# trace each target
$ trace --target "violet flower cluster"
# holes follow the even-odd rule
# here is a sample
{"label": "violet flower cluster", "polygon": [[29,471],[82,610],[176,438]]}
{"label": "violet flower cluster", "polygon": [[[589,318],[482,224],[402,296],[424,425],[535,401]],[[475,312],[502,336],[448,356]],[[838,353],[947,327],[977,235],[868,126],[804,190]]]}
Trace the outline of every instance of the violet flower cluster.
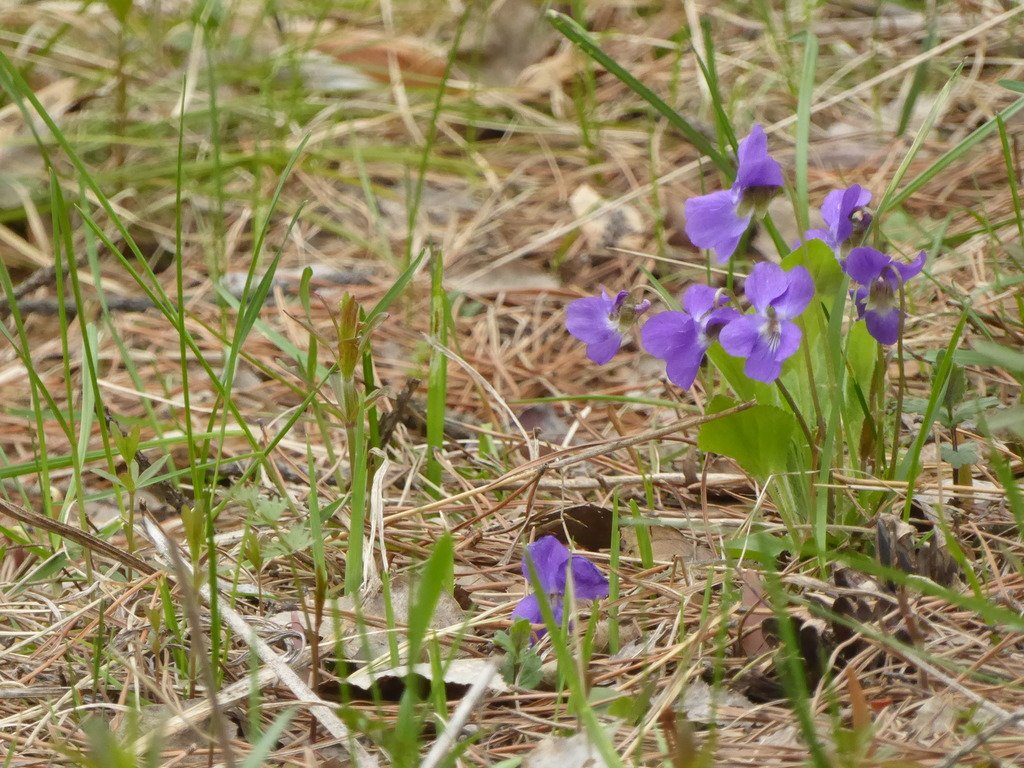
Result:
{"label": "violet flower cluster", "polygon": [[863,319],[870,334],[881,344],[892,345],[898,340],[904,316],[901,306],[900,295],[904,284],[923,270],[926,254],[922,250],[911,263],[900,262],[871,247],[863,246],[853,247],[844,259],[843,252],[845,244],[854,234],[865,232],[872,219],[866,208],[871,199],[871,193],[856,184],[846,189],[834,190],[827,195],[821,208],[821,215],[828,228],[808,230],[804,238],[822,240],[830,247],[845,272],[858,286],[852,293],[859,320]]}
{"label": "violet flower cluster", "polygon": [[[745,374],[752,379],[769,383],[779,378],[784,361],[797,352],[803,335],[794,320],[807,308],[814,294],[814,283],[807,269],[798,266],[788,270],[766,261],[753,266],[743,286],[749,310],[742,313],[729,293],[699,284],[691,285],[682,296],[682,310],[661,312],[647,319],[640,332],[643,349],[666,363],[667,377],[684,390],[691,386],[710,346],[717,341],[728,354],[745,359]],[[898,340],[904,317],[901,298],[904,284],[923,269],[925,257],[923,250],[910,264],[898,261],[867,245],[854,247],[844,256],[849,240],[867,230],[872,220],[867,208],[873,195],[856,184],[848,188],[834,190],[826,196],[820,211],[826,227],[807,231],[804,240],[822,240],[856,286],[851,292],[859,319],[863,319],[870,334],[881,344],[892,345]],[[686,200],[686,233],[695,246],[713,251],[720,263],[729,261],[756,215],[763,215],[769,201],[783,189],[782,167],[768,154],[766,133],[756,124],[739,145],[737,174],[733,187]],[[631,328],[650,307],[650,301],[633,301],[626,290],[611,298],[603,289],[601,295],[572,301],[567,308],[566,330],[586,344],[589,358],[600,365],[612,360]]]}
{"label": "violet flower cluster", "polygon": [[[594,564],[581,555],[573,555],[555,536],[547,535],[528,545],[522,561],[522,574],[529,584],[531,564],[551,608],[556,623],[561,623],[563,618],[565,597],[571,572],[573,595],[579,599],[593,600],[609,596],[609,582]],[[537,594],[529,594],[522,599],[513,611],[512,620],[524,618],[534,625],[544,624]],[[534,632],[538,638],[543,636],[545,629],[538,629]]]}
{"label": "violet flower cluster", "polygon": [[[726,292],[702,285],[692,285],[683,295],[683,310],[662,312],[649,318],[640,330],[643,347],[652,355],[665,361],[668,379],[685,390],[691,386],[711,344],[718,340],[729,354],[746,359],[745,372],[752,379],[770,383],[779,377],[783,362],[800,348],[801,330],[793,321],[808,305],[814,293],[813,279],[804,267],[786,271],[777,265],[765,262],[755,265],[745,282],[745,296],[754,313],[744,314],[729,305],[732,301]],[[621,344],[628,327],[621,321],[621,303],[618,317],[611,299],[602,291],[602,296],[578,299],[567,307],[567,327],[571,334],[588,344],[588,356],[597,363],[609,361]],[[646,303],[639,309],[631,310],[630,324],[647,308]]]}

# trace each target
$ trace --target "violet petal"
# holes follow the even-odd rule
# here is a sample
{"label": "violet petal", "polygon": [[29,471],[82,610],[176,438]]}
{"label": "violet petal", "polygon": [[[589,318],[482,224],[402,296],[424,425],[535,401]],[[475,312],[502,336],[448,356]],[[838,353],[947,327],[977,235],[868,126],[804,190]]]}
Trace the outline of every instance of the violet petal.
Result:
{"label": "violet petal", "polygon": [[688,348],[680,348],[666,358],[666,374],[671,382],[682,389],[687,390],[692,386],[706,353],[706,348],[696,343]]}
{"label": "violet petal", "polygon": [[735,185],[743,189],[754,187],[781,187],[784,182],[781,166],[767,152],[767,137],[761,124],[754,124],[749,135],[740,142],[738,149],[738,167]]}
{"label": "violet petal", "polygon": [[760,340],[760,328],[766,319],[756,315],[746,315],[735,319],[723,328],[719,336],[719,341],[728,354],[738,357],[746,357],[751,353],[755,346]]}
{"label": "violet petal", "polygon": [[863,318],[866,310],[866,304],[869,297],[869,288],[862,286],[851,292],[858,312],[858,319]]}
{"label": "violet petal", "polygon": [[748,377],[761,382],[770,383],[777,379],[781,371],[781,362],[777,360],[774,353],[768,344],[762,341],[755,347],[747,358],[744,370]]}
{"label": "violet petal", "polygon": [[687,288],[683,295],[682,305],[693,317],[698,318],[715,308],[718,295],[718,291],[710,286],[698,283],[694,283]]}
{"label": "violet petal", "polygon": [[525,619],[531,624],[543,624],[543,620],[538,599],[535,594],[529,594],[520,600],[511,615],[511,620]]}
{"label": "violet petal", "polygon": [[811,229],[806,232],[802,241],[797,243],[793,250],[803,244],[803,242],[816,239],[821,240],[834,249],[837,245],[833,235],[830,231],[823,229]]}
{"label": "violet petal", "polygon": [[532,562],[540,584],[545,593],[559,593],[564,586],[564,571],[570,555],[568,550],[555,536],[547,535],[528,545],[522,561],[522,574],[528,583],[532,583],[528,563]]}
{"label": "violet petal", "polygon": [[900,310],[894,308],[885,312],[866,311],[864,317],[868,331],[879,343],[886,345],[895,344],[898,339],[901,325],[901,315]]}
{"label": "violet petal", "polygon": [[[607,597],[609,593],[609,583],[607,579],[594,564],[584,557],[579,555],[574,555],[570,558],[574,595],[578,599],[592,600]],[[567,589],[563,582],[563,592]],[[563,572],[563,581],[566,577]]]}
{"label": "violet petal", "polygon": [[621,346],[624,337],[618,333],[612,332],[604,340],[592,342],[587,345],[587,355],[590,360],[596,364],[603,365],[610,361],[614,356]]}
{"label": "violet petal", "polygon": [[799,326],[791,322],[783,321],[780,327],[780,338],[778,346],[774,352],[775,360],[781,362],[793,355],[799,348],[802,338],[802,332]]}
{"label": "violet petal", "polygon": [[760,262],[753,267],[745,282],[744,289],[746,297],[759,313],[763,315],[772,303],[786,292],[789,286],[787,275],[778,265],[768,262]]}
{"label": "violet petal", "polygon": [[845,262],[844,269],[851,278],[862,285],[868,285],[880,276],[890,264],[891,260],[888,256],[873,248],[862,246],[851,250]]}
{"label": "violet petal", "polygon": [[808,271],[803,266],[797,266],[787,272],[788,286],[784,294],[774,301],[772,305],[781,319],[789,319],[797,316],[805,310],[814,294],[814,286],[813,279]]}
{"label": "violet petal", "polygon": [[824,199],[820,209],[821,215],[830,233],[835,231],[840,218],[840,214],[845,194],[848,190],[840,189],[836,189],[829,192]]}
{"label": "violet petal", "polygon": [[641,329],[641,340],[643,347],[649,354],[661,359],[665,359],[677,348],[690,346],[696,342],[697,334],[695,325],[691,317],[684,312],[672,311],[666,311],[650,317]]}
{"label": "violet petal", "polygon": [[751,219],[751,215],[743,216],[738,215],[739,196],[732,191],[718,191],[709,194],[688,199],[685,203],[686,220],[685,231],[691,242],[697,247],[714,250],[717,258],[720,262],[727,261],[735,251],[747,228]]}
{"label": "violet petal", "polygon": [[855,184],[843,192],[840,198],[835,222],[829,225],[834,235],[837,245],[845,242],[853,232],[853,225],[852,216],[858,210],[866,206],[870,201],[872,196],[870,192]]}
{"label": "violet petal", "polygon": [[605,341],[610,333],[615,331],[610,319],[610,315],[614,307],[615,299],[607,295],[602,288],[602,295],[577,299],[567,304],[565,325],[568,332],[584,343],[593,343]]}
{"label": "violet petal", "polygon": [[904,283],[911,279],[922,271],[926,260],[926,252],[922,250],[918,254],[913,262],[905,263],[893,261],[892,266],[896,269]]}

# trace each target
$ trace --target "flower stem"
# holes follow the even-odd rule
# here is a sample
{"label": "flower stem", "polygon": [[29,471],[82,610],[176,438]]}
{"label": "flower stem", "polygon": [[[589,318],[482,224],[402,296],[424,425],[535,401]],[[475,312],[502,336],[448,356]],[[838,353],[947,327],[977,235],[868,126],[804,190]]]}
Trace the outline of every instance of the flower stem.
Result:
{"label": "flower stem", "polygon": [[818,468],[819,449],[815,441],[812,433],[803,415],[791,394],[780,379],[776,379],[776,384],[780,392],[795,416],[805,436],[812,455],[812,472]]}
{"label": "flower stem", "polygon": [[893,439],[888,473],[888,479],[892,479],[895,475],[901,429],[903,398],[906,385],[904,361],[903,333],[906,314],[905,309],[905,292],[902,282],[899,287],[900,307],[900,325],[897,340],[897,354],[898,376],[897,398],[896,402]]}

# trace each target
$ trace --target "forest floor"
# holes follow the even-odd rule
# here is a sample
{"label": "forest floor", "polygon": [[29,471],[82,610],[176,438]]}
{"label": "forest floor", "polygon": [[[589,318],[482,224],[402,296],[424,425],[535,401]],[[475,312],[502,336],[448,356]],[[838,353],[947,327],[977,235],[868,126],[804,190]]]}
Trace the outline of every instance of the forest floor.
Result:
{"label": "forest floor", "polygon": [[[0,7],[0,235],[6,343],[0,347],[0,765],[144,765],[133,754],[155,748],[159,765],[581,765],[590,760],[642,765],[875,766],[1024,765],[1024,564],[1021,435],[985,429],[980,413],[1014,413],[1024,381],[1020,167],[1024,7],[1002,2],[790,4],[598,0],[555,9],[579,20],[605,52],[717,146],[719,102],[740,137],[759,121],[789,181],[803,173],[813,213],[827,191],[859,182],[879,199],[895,179],[899,201],[878,224],[880,241],[898,253],[929,252],[924,276],[911,287],[900,364],[888,359],[880,420],[898,399],[907,407],[883,438],[918,463],[909,483],[842,457],[815,488],[849,513],[825,521],[780,510],[778,485],[696,445],[709,400],[726,388],[710,371],[682,392],[634,340],[602,367],[564,330],[565,306],[578,296],[658,285],[674,296],[695,280],[732,281],[684,236],[683,202],[720,184],[709,160],[641,96],[559,34],[536,2],[355,2],[75,4],[46,0]],[[611,578],[611,597],[579,607],[562,648],[551,637],[508,654],[511,611],[529,588],[520,571],[526,544],[548,533],[562,538]],[[349,337],[338,327],[346,294],[365,312],[357,370],[360,430],[352,428],[335,365]],[[924,418],[951,337],[964,375],[958,403],[978,406],[956,425]],[[435,612],[416,613],[428,590],[417,576],[451,550]],[[757,228],[736,266],[778,258],[770,232]],[[783,241],[801,237],[790,195],[770,207]],[[975,461],[955,471],[942,447],[952,440],[976,445]],[[354,505],[366,510],[360,569],[349,530]],[[406,642],[425,649],[417,678],[396,662]],[[800,95],[810,110],[806,145],[797,140]],[[818,44],[813,69],[804,67],[809,32]],[[697,61],[712,63],[717,103]],[[818,521],[832,550],[812,549]]]}

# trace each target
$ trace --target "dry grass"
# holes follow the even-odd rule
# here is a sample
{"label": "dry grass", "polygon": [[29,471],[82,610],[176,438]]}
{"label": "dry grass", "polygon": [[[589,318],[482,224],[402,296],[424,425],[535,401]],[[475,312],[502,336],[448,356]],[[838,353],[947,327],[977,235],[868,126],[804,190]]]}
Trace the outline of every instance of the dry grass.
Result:
{"label": "dry grass", "polygon": [[[566,300],[594,288],[643,284],[650,268],[674,290],[705,272],[704,260],[674,232],[682,200],[710,184],[695,153],[618,81],[597,71],[587,92],[588,63],[553,37],[526,63],[513,56],[524,43],[513,23],[503,46],[485,39],[466,57],[500,85],[471,84],[469,62],[457,68],[437,120],[419,215],[409,232],[406,202],[430,125],[434,92],[417,80],[440,72],[458,22],[450,7],[342,10],[318,25],[312,8],[282,7],[282,30],[255,5],[231,7],[217,35],[221,176],[213,167],[202,38],[177,3],[150,4],[130,25],[126,108],[118,108],[116,23],[105,7],[43,2],[0,9],[0,43],[74,142],[173,297],[175,129],[182,77],[189,74],[182,246],[189,330],[216,368],[235,320],[217,286],[250,265],[253,233],[290,150],[312,136],[273,216],[267,242],[283,249],[281,273],[323,268],[307,318],[294,279],[280,282],[246,345],[233,402],[261,440],[267,442],[308,391],[303,375],[268,330],[306,350],[313,330],[330,340],[333,310],[344,290],[368,308],[390,288],[406,253],[437,243],[454,297],[447,400],[450,419],[444,499],[434,499],[422,483],[425,437],[410,413],[395,428],[381,487],[374,567],[397,574],[422,561],[443,531],[454,531],[457,581],[465,626],[440,626],[442,643],[485,659],[523,589],[518,561],[537,524],[571,505],[636,501],[643,514],[683,526],[653,528],[655,565],[645,568],[629,535],[619,564],[620,597],[600,607],[618,614],[621,650],[610,654],[604,627],[586,677],[591,685],[650,700],[635,722],[606,719],[615,746],[632,762],[662,761],[703,679],[719,674],[740,699],[722,703],[712,732],[690,708],[698,745],[713,743],[715,765],[804,765],[809,755],[777,682],[759,577],[746,577],[722,548],[738,531],[782,527],[761,489],[727,462],[697,454],[693,427],[625,448],[623,441],[702,411],[706,392],[678,393],[635,348],[597,369],[561,327]],[[167,736],[162,765],[221,763],[225,753],[202,713],[206,683],[181,672],[173,632],[153,620],[165,577],[181,606],[196,601],[144,536],[135,555],[160,573],[148,573],[97,548],[98,529],[118,514],[108,479],[84,469],[91,538],[57,537],[42,512],[44,494],[56,510],[74,494],[74,469],[54,465],[41,485],[38,456],[67,457],[73,446],[54,418],[35,423],[29,376],[9,344],[0,349],[3,455],[7,498],[38,516],[0,522],[10,542],[0,568],[0,751],[12,766],[81,764],[82,716],[90,711],[120,727],[134,702],[159,702],[158,721],[195,705],[194,725]],[[812,564],[796,555],[783,564],[780,582],[801,622],[842,595],[877,601],[856,640],[840,644],[827,620],[815,642],[831,673],[810,676],[810,702],[821,736],[845,732],[848,743],[829,743],[836,764],[948,766],[966,744],[965,763],[1020,764],[1024,753],[1024,648],[1021,633],[925,591],[868,595],[817,577]],[[912,178],[1015,97],[996,82],[1021,77],[1022,14],[993,2],[942,4],[934,20],[936,46],[921,54],[928,20],[901,10],[879,20],[858,3],[835,3],[814,12],[821,50],[811,138],[811,201],[837,184],[858,182],[879,193],[892,177],[935,93],[958,62],[967,66],[907,177]],[[790,166],[800,51],[784,42],[803,25],[772,10],[769,19],[705,2],[642,6],[611,1],[587,4],[589,24],[617,60],[698,124],[710,115],[694,60],[661,35],[685,29],[685,8],[712,19],[719,76],[737,126],[764,121],[784,166]],[[919,224],[887,232],[906,251],[929,246],[941,226],[948,244],[929,267],[933,280],[917,292],[907,350],[920,355],[946,345],[964,297],[972,297],[986,333],[1020,346],[1013,287],[994,289],[995,277],[1014,271],[1016,225],[987,228],[1014,215],[998,139],[992,137],[909,199],[904,210]],[[292,496],[279,528],[259,524],[245,499],[229,501],[217,519],[219,569],[261,596],[236,600],[241,617],[308,679],[312,561],[306,551],[268,557],[258,570],[245,558],[243,532],[252,527],[265,547],[303,519],[308,487],[307,446],[318,464],[321,502],[340,498],[331,458],[345,431],[304,417],[272,453],[273,468],[254,482],[262,497]],[[142,424],[145,437],[180,435],[183,417],[178,335],[156,311],[102,313],[96,285],[110,303],[138,301],[139,289],[112,255],[99,248],[82,315],[99,327],[100,398],[120,422]],[[968,559],[984,577],[976,597],[1019,614],[1024,606],[1023,551],[999,482],[980,467],[974,481],[990,494],[938,486],[948,473],[932,454],[916,490],[937,492]],[[19,281],[54,262],[44,166],[15,107],[0,112],[0,158],[17,183],[4,188],[0,255]],[[545,736],[577,727],[549,683],[538,690],[487,694],[471,714],[463,765],[487,765],[528,752]],[[59,408],[79,408],[84,366],[80,324],[69,323],[65,364],[53,277],[23,297],[34,372]],[[420,275],[374,334],[373,356],[386,414],[411,376],[426,375],[430,280]],[[316,42],[356,64],[375,83],[343,96],[287,77],[296,55]],[[245,754],[248,690],[255,663],[243,636],[233,631],[224,655],[221,703],[238,754]],[[265,765],[341,765],[344,753],[324,728],[313,738],[305,707]],[[575,213],[569,199],[584,184],[617,206],[633,206],[639,230],[608,234],[606,217]],[[893,133],[917,61],[932,67],[907,135]],[[219,406],[200,367],[191,364],[190,396],[197,430]],[[1018,384],[1001,370],[972,370],[973,386],[1008,403],[1020,398]],[[261,677],[264,726],[297,695],[268,674]],[[325,542],[332,590],[342,585],[345,531],[337,524]],[[323,644],[319,697],[336,699],[334,642]],[[159,499],[147,501],[172,539],[183,540],[181,520]],[[353,701],[350,708],[392,723],[397,703]],[[870,548],[875,528],[864,520],[845,531],[847,546]],[[353,28],[392,42],[361,46],[353,58],[343,44]],[[855,499],[856,484],[875,482],[853,471],[836,479],[837,491]],[[222,448],[225,461],[250,451],[235,431]],[[910,390],[925,393],[929,370],[910,364]],[[69,199],[79,195],[73,171],[55,154]],[[180,437],[168,446],[174,465],[184,468],[189,456]],[[73,234],[76,255],[96,246],[82,225]],[[469,24],[467,38],[506,22]],[[525,400],[552,396],[568,399],[527,408]],[[623,395],[616,404],[567,397]],[[482,434],[496,447],[488,456],[475,447]],[[268,619],[295,616],[290,633]],[[590,555],[606,571],[608,548]],[[1020,119],[1007,126],[1016,150]],[[53,570],[36,571],[53,551]],[[594,444],[606,450],[577,461]],[[230,473],[218,492],[233,493]]]}

